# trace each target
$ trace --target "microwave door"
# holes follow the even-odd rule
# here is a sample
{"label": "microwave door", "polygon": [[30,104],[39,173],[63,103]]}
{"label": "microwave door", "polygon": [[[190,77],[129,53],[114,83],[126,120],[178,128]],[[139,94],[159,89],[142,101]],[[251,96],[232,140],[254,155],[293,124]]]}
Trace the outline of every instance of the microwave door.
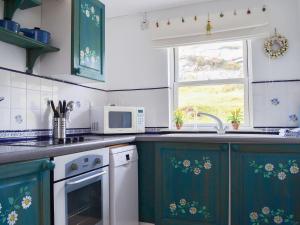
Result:
{"label": "microwave door", "polygon": [[110,111],[108,116],[109,120],[108,123],[108,128],[111,129],[115,129],[130,130],[134,128],[133,125],[134,123],[133,112],[129,111]]}

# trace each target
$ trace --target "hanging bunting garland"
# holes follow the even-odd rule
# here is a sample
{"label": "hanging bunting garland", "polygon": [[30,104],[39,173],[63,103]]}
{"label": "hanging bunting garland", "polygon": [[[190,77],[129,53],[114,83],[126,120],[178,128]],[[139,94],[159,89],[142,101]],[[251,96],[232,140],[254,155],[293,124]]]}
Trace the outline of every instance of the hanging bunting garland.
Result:
{"label": "hanging bunting garland", "polygon": [[159,28],[159,22],[156,22],[156,27]]}
{"label": "hanging bunting garland", "polygon": [[[270,54],[273,55],[272,58],[276,58],[284,54],[285,50],[286,52],[288,47],[287,40],[286,42],[281,38],[285,38],[284,37],[277,34],[276,34],[271,38],[276,38],[271,40],[274,40],[273,41],[273,42],[270,40],[266,41],[265,48],[266,52],[268,51],[270,52],[266,54]],[[211,19],[210,18],[210,14],[208,14],[207,24],[206,25],[206,29],[207,35],[211,35],[212,31],[213,28]],[[274,47],[272,46],[277,43],[279,43],[281,48],[281,54],[280,52],[274,53],[274,50],[272,54],[272,50],[268,49]],[[263,13],[267,11],[267,6],[265,5],[263,5],[261,9]],[[246,12],[247,15],[251,15],[252,13],[251,9],[249,7]],[[224,18],[225,16],[224,12],[222,10],[219,15],[220,18]],[[238,13],[237,9],[234,9],[233,11],[233,15],[237,17]],[[185,18],[182,15],[181,19],[181,23],[185,23],[187,22]],[[156,28],[160,28],[160,22],[158,21],[157,20],[155,24]],[[168,19],[166,25],[170,27],[171,23],[170,19]],[[199,16],[194,16],[193,18],[195,22],[197,22],[199,18],[197,17]],[[277,41],[276,43],[274,41]]]}
{"label": "hanging bunting garland", "polygon": [[288,43],[288,39],[282,35],[278,34],[276,28],[275,30],[275,34],[271,37],[265,41],[264,48],[266,54],[270,57],[274,59],[276,59],[284,55],[287,51],[289,46]]}
{"label": "hanging bunting garland", "polygon": [[208,15],[208,19],[206,29],[207,35],[211,35],[212,27],[209,14]]}

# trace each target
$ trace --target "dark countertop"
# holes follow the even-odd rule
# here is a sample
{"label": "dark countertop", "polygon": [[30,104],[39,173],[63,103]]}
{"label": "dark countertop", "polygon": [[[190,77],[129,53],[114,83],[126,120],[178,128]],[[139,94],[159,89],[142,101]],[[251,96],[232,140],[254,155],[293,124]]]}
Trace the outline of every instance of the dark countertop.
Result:
{"label": "dark countertop", "polygon": [[93,140],[82,143],[48,146],[50,147],[35,147],[13,146],[4,146],[4,142],[0,147],[0,164],[10,163],[15,162],[26,161],[44,158],[48,158],[57,156],[66,155],[79,152],[98,149],[99,148],[103,148],[109,146],[128,143],[135,141],[135,136],[123,136],[92,136]]}
{"label": "dark countertop", "polygon": [[114,145],[123,144],[139,141],[148,141],[171,142],[183,142],[206,143],[237,143],[260,144],[300,144],[300,138],[293,138],[281,137],[277,135],[253,134],[227,134],[223,135],[211,134],[178,134],[155,134],[133,135],[98,136],[89,136],[92,140],[81,143],[51,146],[47,147],[35,147],[13,146],[8,146],[0,145],[0,164],[32,160],[44,158],[47,158],[64,155],[106,147]]}

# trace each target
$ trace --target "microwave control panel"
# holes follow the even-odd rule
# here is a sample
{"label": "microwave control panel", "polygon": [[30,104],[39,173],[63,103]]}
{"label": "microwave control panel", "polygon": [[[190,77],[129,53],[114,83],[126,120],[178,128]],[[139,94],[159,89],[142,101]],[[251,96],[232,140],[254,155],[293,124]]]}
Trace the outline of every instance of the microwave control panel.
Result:
{"label": "microwave control panel", "polygon": [[139,108],[137,108],[137,132],[140,133],[144,133],[145,131],[145,109],[141,107]]}

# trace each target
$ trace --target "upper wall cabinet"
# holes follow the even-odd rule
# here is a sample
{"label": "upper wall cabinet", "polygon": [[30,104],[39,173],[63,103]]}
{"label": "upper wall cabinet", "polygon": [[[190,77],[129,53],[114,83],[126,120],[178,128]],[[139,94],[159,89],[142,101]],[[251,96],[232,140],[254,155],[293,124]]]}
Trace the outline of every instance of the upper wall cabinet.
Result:
{"label": "upper wall cabinet", "polygon": [[86,78],[98,81],[104,81],[104,58],[105,36],[105,7],[99,0],[61,0],[57,1],[49,0],[44,0],[42,5],[43,9],[42,18],[42,27],[52,33],[53,38],[52,43],[55,45],[60,47],[61,51],[54,56],[44,56],[41,62],[41,73],[45,75],[77,75],[72,77],[72,81],[80,83],[81,78]]}

